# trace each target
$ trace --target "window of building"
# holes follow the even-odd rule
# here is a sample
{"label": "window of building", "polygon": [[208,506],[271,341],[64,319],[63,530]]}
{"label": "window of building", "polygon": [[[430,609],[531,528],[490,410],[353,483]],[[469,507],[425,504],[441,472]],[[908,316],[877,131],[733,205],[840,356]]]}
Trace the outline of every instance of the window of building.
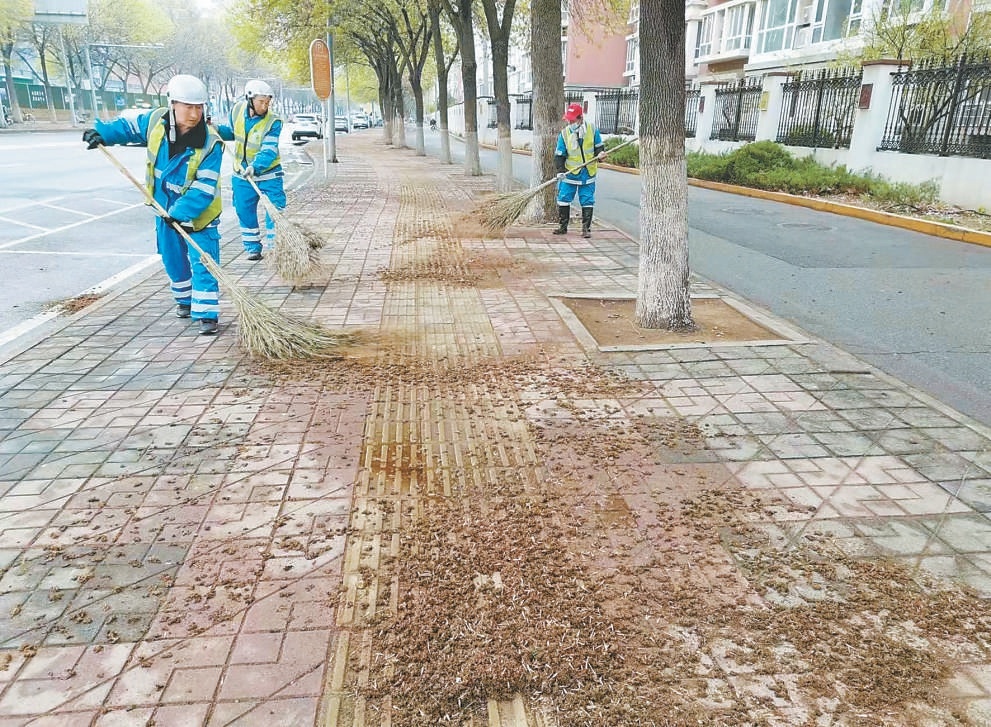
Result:
{"label": "window of building", "polygon": [[639,40],[638,36],[632,36],[627,38],[626,53],[626,62],[624,75],[628,75],[635,74],[639,52]]}
{"label": "window of building", "polygon": [[[757,52],[764,53],[801,48],[812,44],[840,39],[847,33],[859,31],[863,0],[766,0],[761,26],[757,34]],[[906,0],[910,2],[938,2],[942,0]]]}
{"label": "window of building", "polygon": [[749,49],[752,33],[754,4],[744,4],[731,7],[726,10],[723,22],[722,45],[722,52],[744,49]]}
{"label": "window of building", "polygon": [[712,33],[715,16],[710,14],[703,16],[699,26],[695,57],[697,58],[710,55],[712,50]]}

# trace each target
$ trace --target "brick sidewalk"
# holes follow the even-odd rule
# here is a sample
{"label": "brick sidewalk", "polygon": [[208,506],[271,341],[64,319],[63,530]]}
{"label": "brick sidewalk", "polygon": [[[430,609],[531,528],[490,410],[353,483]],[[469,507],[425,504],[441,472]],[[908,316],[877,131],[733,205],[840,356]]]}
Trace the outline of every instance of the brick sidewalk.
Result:
{"label": "brick sidewalk", "polygon": [[[662,480],[678,491],[704,480],[781,503],[760,511],[750,523],[783,543],[826,537],[848,556],[888,557],[915,573],[937,573],[991,595],[991,463],[988,432],[829,346],[793,334],[767,345],[598,350],[557,298],[567,295],[625,297],[635,295],[637,245],[613,229],[597,228],[591,240],[550,236],[550,228],[516,228],[504,239],[465,238],[452,219],[492,184],[490,179],[464,179],[460,169],[382,146],[377,132],[340,139],[333,180],[323,186],[319,173],[293,197],[293,218],[326,235],[325,259],[335,270],[327,284],[293,290],[235,254],[241,242],[226,234],[227,272],[271,304],[306,318],[376,334],[346,362],[288,371],[249,361],[236,344],[229,302],[221,314],[221,336],[205,339],[172,315],[165,275],[156,275],[69,320],[60,331],[4,363],[0,520],[0,725],[389,725],[393,700],[370,691],[381,646],[375,622],[398,612],[400,533],[435,498],[474,505],[548,491],[556,481],[586,482],[602,522],[631,522],[644,531],[642,547],[661,551],[645,522],[662,511]],[[818,714],[842,716],[841,704],[823,708],[794,693],[794,674],[751,674],[711,646],[712,719],[725,719],[735,707],[768,724],[797,724]],[[961,655],[944,697],[979,725],[991,723],[991,656],[978,649]],[[706,440],[704,449],[622,447],[614,457],[596,449],[613,431],[644,420],[685,421]],[[557,724],[549,713],[519,697],[489,702],[489,725]],[[585,369],[588,364],[642,382],[643,390],[612,389]],[[724,562],[708,575],[715,583],[733,570]],[[953,724],[948,712],[926,712],[936,723]],[[726,294],[697,282],[696,295]]]}

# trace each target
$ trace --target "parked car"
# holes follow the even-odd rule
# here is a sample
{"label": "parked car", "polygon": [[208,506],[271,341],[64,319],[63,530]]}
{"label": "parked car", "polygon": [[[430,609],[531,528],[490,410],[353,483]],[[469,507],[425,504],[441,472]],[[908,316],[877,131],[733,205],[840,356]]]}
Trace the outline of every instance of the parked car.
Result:
{"label": "parked car", "polygon": [[348,133],[350,131],[349,126],[348,120],[346,116],[335,116],[335,131],[338,132]]}
{"label": "parked car", "polygon": [[359,128],[366,129],[370,127],[368,116],[363,113],[354,113],[351,118],[351,125],[354,130]]}
{"label": "parked car", "polygon": [[323,139],[323,118],[318,114],[301,114],[295,114],[293,122],[293,128],[291,137],[294,142],[304,138],[310,138]]}

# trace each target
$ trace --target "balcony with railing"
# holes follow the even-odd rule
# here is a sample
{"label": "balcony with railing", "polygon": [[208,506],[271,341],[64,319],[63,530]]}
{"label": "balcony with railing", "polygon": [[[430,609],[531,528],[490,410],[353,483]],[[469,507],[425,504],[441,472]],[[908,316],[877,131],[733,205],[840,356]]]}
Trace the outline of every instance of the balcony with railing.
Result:
{"label": "balcony with railing", "polygon": [[733,0],[714,7],[703,13],[699,27],[695,56],[698,63],[715,63],[749,58],[756,5],[755,0]]}

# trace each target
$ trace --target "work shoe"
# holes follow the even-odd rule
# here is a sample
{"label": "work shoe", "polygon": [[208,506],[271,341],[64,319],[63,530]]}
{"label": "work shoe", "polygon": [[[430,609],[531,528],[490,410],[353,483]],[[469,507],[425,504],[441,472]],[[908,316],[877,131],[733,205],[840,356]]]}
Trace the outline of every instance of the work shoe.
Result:
{"label": "work shoe", "polygon": [[182,304],[177,304],[175,311],[175,316],[181,319],[185,319],[190,318],[191,312],[191,306]]}
{"label": "work shoe", "polygon": [[218,329],[218,321],[215,319],[201,319],[199,323],[199,335],[213,335],[217,333]]}
{"label": "work shoe", "polygon": [[593,218],[593,207],[582,207],[582,238],[591,238],[590,230]]}
{"label": "work shoe", "polygon": [[553,231],[553,234],[558,235],[562,235],[567,234],[570,217],[570,206],[566,206],[558,205],[559,217],[559,227]]}
{"label": "work shoe", "polygon": [[247,261],[257,261],[262,259],[262,253],[259,251],[255,252],[249,252],[247,256]]}

